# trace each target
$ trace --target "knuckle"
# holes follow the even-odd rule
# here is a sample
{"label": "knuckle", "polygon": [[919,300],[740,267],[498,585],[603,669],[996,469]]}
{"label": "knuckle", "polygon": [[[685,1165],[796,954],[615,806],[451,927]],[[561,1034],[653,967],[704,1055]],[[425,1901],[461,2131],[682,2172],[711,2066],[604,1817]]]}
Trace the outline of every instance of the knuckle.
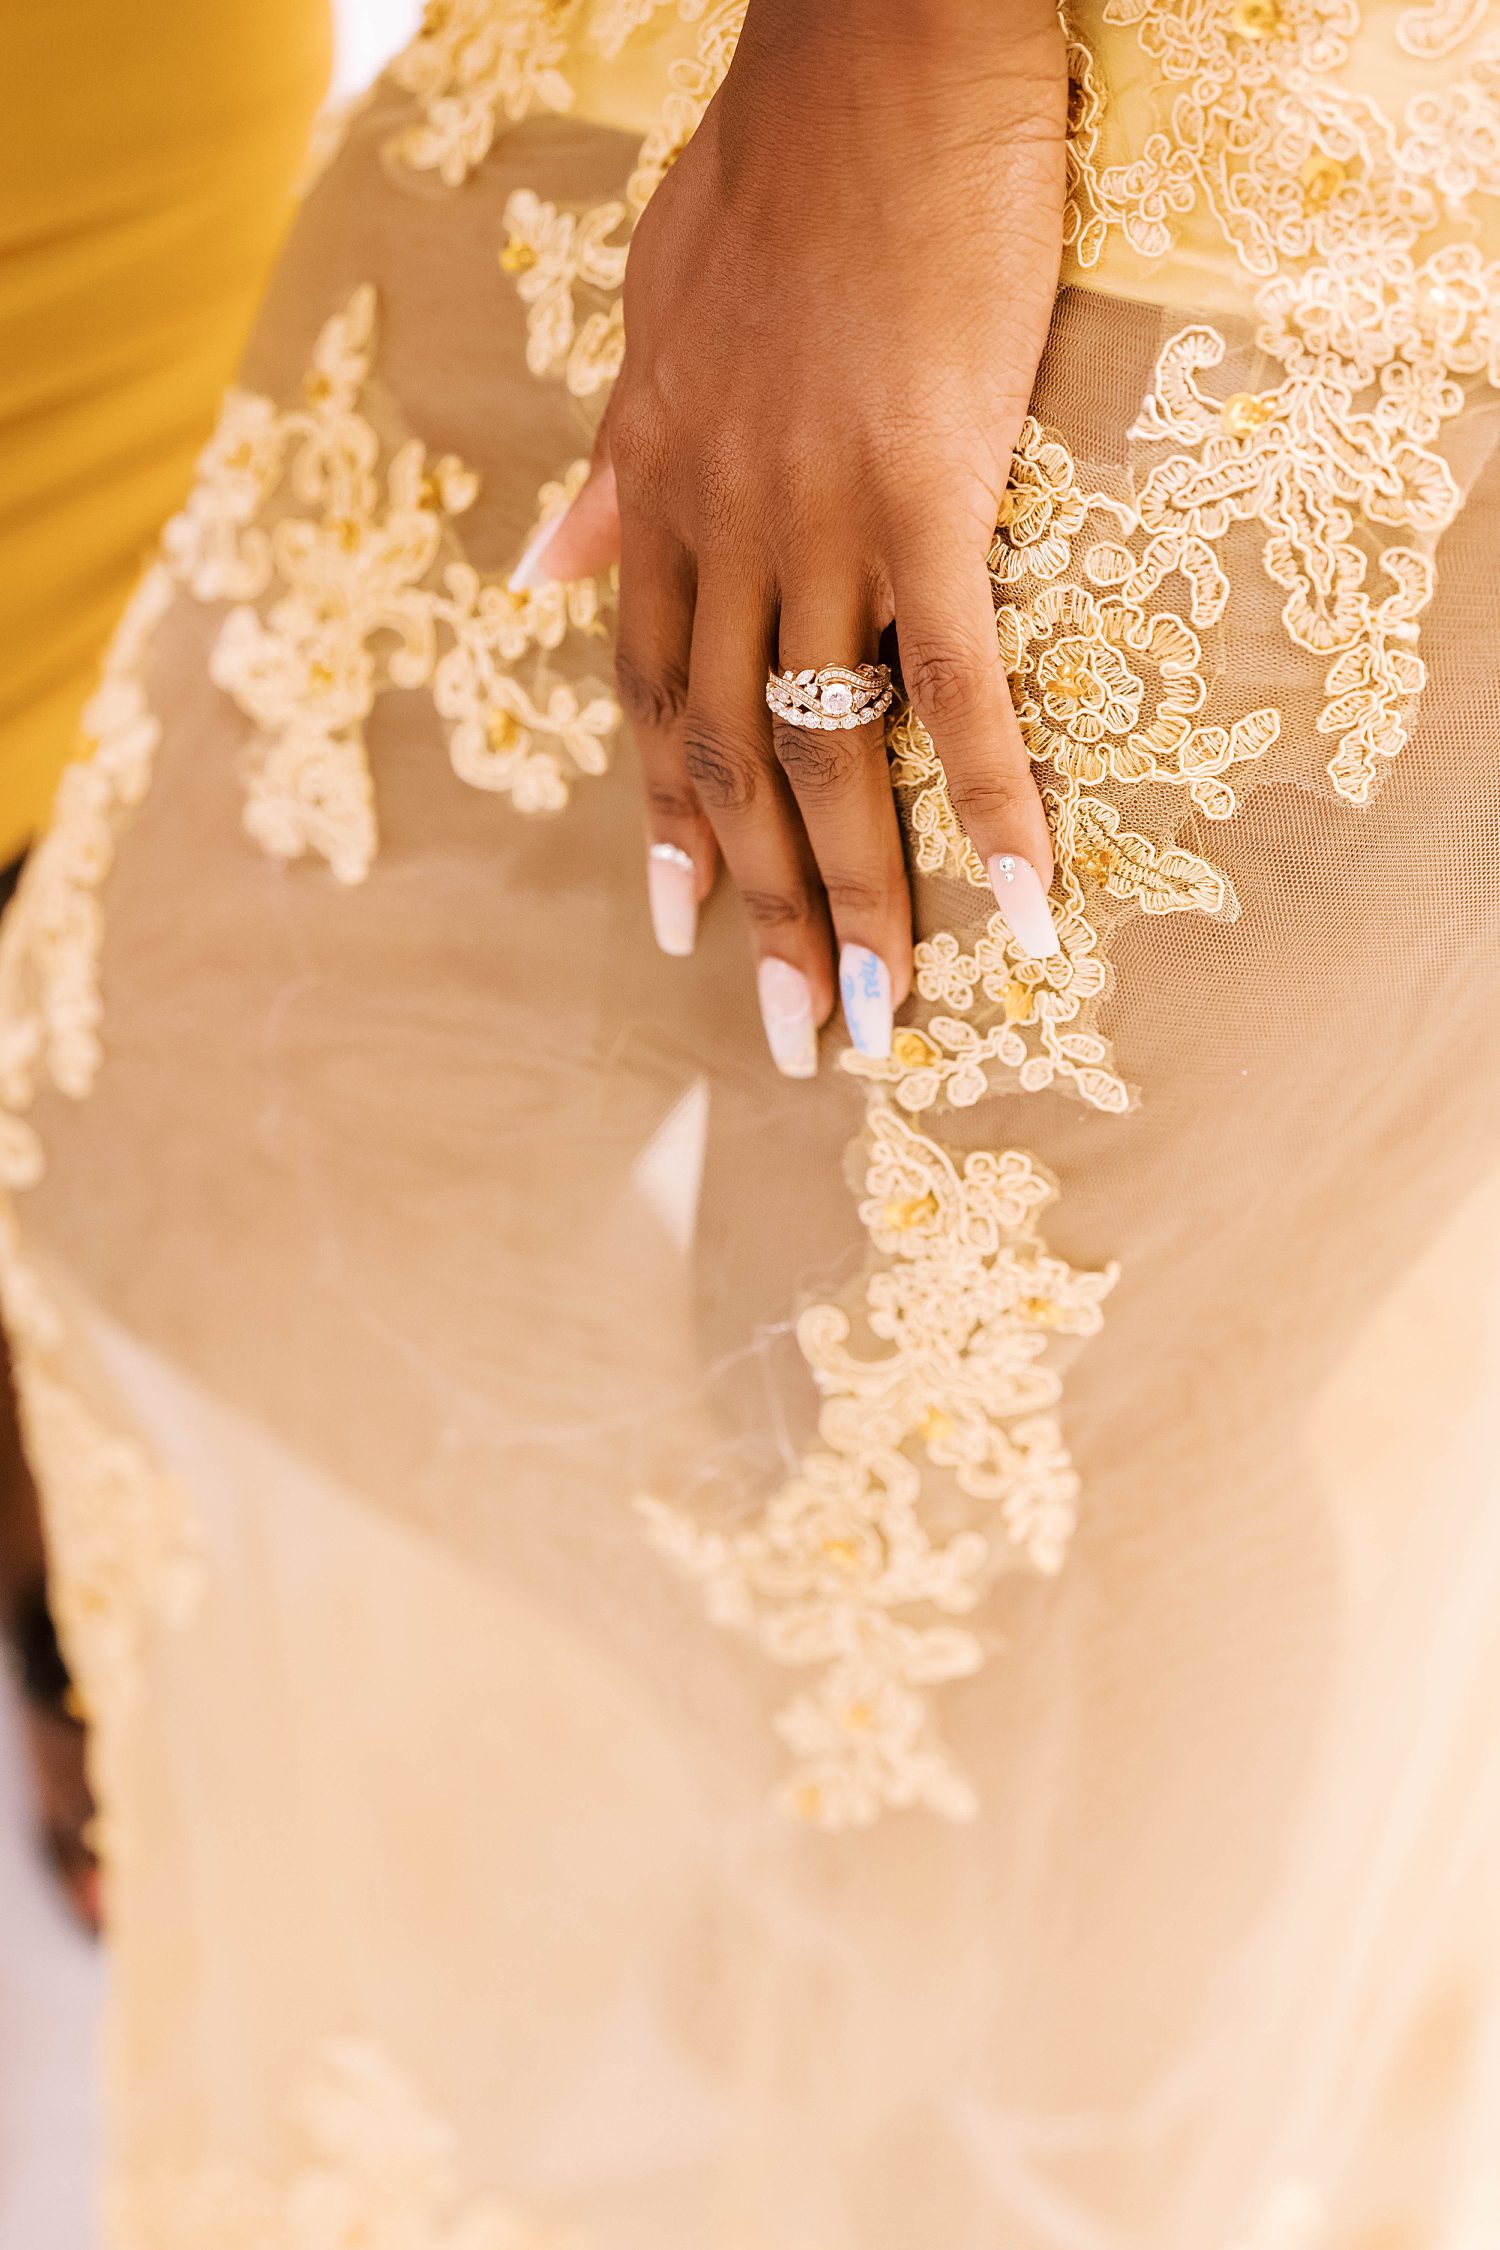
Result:
{"label": "knuckle", "polygon": [[745,457],[732,435],[720,435],[706,445],[696,469],[696,491],[699,522],[702,535],[714,543],[730,543],[743,524],[748,513],[745,491]]}
{"label": "knuckle", "polygon": [[754,752],[733,741],[726,731],[712,723],[689,716],[683,742],[685,769],[705,807],[719,811],[744,811],[753,801],[757,790],[759,760]]}
{"label": "knuckle", "polygon": [[673,786],[665,782],[652,782],[646,787],[645,794],[648,809],[662,825],[676,827],[701,820],[702,806],[697,796],[690,788]]}
{"label": "knuckle", "polygon": [[910,699],[923,719],[938,725],[959,723],[975,714],[983,698],[982,669],[970,653],[953,644],[922,642],[911,653],[903,651],[903,676]]}
{"label": "knuckle", "polygon": [[756,928],[783,930],[809,924],[813,917],[813,905],[810,895],[802,890],[752,887],[741,890],[747,916]]}
{"label": "knuckle", "polygon": [[825,870],[824,877],[826,893],[836,919],[841,922],[853,919],[870,922],[883,920],[891,911],[896,893],[896,882],[850,870]]}
{"label": "knuckle", "polygon": [[635,487],[650,485],[659,479],[667,454],[664,419],[656,400],[634,387],[612,402],[609,424],[610,453],[619,483]]}
{"label": "knuckle", "polygon": [[617,653],[615,671],[622,707],[635,728],[645,730],[662,730],[676,725],[686,705],[687,675],[681,666],[668,663],[652,663],[623,646]]}
{"label": "knuckle", "polygon": [[835,791],[848,784],[868,753],[868,746],[859,740],[856,730],[817,730],[795,727],[782,719],[773,723],[773,741],[777,760],[795,791],[805,794]]}
{"label": "knuckle", "polygon": [[1022,792],[1014,786],[997,778],[975,777],[949,783],[949,796],[954,812],[966,828],[996,824],[1004,821],[1016,812],[1022,801]]}

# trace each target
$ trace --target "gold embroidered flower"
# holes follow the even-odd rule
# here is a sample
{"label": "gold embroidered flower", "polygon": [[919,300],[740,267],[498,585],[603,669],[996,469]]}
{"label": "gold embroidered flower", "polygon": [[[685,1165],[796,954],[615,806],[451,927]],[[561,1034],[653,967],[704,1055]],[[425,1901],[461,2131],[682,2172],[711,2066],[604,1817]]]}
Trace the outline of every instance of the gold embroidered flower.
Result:
{"label": "gold embroidered flower", "polygon": [[1267,112],[1262,143],[1242,172],[1242,190],[1257,242],[1265,244],[1264,268],[1289,270],[1295,261],[1356,261],[1405,251],[1436,215],[1431,191],[1399,160],[1398,139],[1391,122],[1374,103],[1353,94],[1333,97],[1302,88],[1279,99]]}
{"label": "gold embroidered flower", "polygon": [[887,741],[891,781],[902,807],[902,820],[915,868],[920,873],[948,872],[980,889],[988,888],[988,874],[952,809],[944,772],[931,735],[909,705],[902,707],[889,728]]}
{"label": "gold embroidered flower", "polygon": [[1132,25],[1171,93],[1171,129],[1150,134],[1137,157],[1125,164],[1096,170],[1090,188],[1101,219],[1121,227],[1135,250],[1157,258],[1172,248],[1175,221],[1200,202],[1208,206],[1250,273],[1270,275],[1281,257],[1274,228],[1292,209],[1305,221],[1307,204],[1290,200],[1303,183],[1270,162],[1267,152],[1285,121],[1291,83],[1338,68],[1359,25],[1358,0],[1176,0],[1109,0],[1108,19]]}
{"label": "gold embroidered flower", "polygon": [[254,528],[255,518],[280,479],[289,436],[286,424],[270,400],[233,388],[225,395],[217,428],[199,458],[193,490],[177,517],[167,527],[162,545],[167,560],[201,600],[246,600],[260,591],[269,575],[270,555],[268,537]]}
{"label": "gold embroidered flower", "polygon": [[[1420,582],[1431,592],[1426,560],[1409,545],[1375,546],[1382,524],[1431,537],[1449,522],[1458,504],[1457,485],[1444,459],[1394,423],[1389,412],[1359,406],[1353,386],[1326,355],[1313,372],[1289,374],[1278,395],[1276,415],[1240,440],[1226,436],[1219,407],[1197,387],[1196,370],[1221,358],[1223,343],[1208,330],[1187,330],[1167,347],[1138,434],[1172,439],[1181,447],[1151,471],[1141,490],[1140,513],[1148,532],[1218,539],[1234,520],[1256,520],[1265,527],[1264,565],[1269,576],[1285,590],[1282,620],[1292,641],[1345,671],[1344,653],[1385,639],[1381,604],[1369,588],[1372,547],[1383,572],[1402,583],[1402,626],[1415,623],[1411,603]],[[1358,802],[1368,796],[1376,769],[1363,738],[1342,738],[1326,769],[1336,789]],[[1392,691],[1385,708],[1392,739],[1405,740],[1405,715],[1394,687],[1403,666],[1385,672]],[[1357,538],[1347,505],[1359,502],[1366,538]],[[1441,408],[1443,389],[1425,389],[1428,404]],[[1285,313],[1287,300],[1272,289],[1266,299]],[[1329,677],[1331,699],[1342,694]]]}
{"label": "gold embroidered flower", "polygon": [[1017,443],[989,557],[990,572],[999,584],[1008,585],[1026,577],[1048,580],[1058,577],[1069,565],[1073,538],[1087,518],[1090,502],[1080,489],[1076,464],[1066,446],[1045,435],[1033,416],[1027,415]]}
{"label": "gold embroidered flower", "polygon": [[32,850],[0,935],[0,1182],[13,1189],[33,1185],[43,1169],[40,1143],[21,1114],[34,1100],[42,1074],[63,1094],[78,1100],[90,1093],[102,1060],[99,970],[102,924],[98,894],[113,864],[116,830],[122,815],[141,801],[149,786],[162,731],[147,698],[144,674],[151,641],[172,600],[172,579],[163,565],[153,564],[130,599],[105,658],[100,684],[81,715],[87,755],[63,768],[50,827]]}
{"label": "gold embroidered flower", "polygon": [[[1190,207],[1209,212],[1256,288],[1256,346],[1280,363],[1280,380],[1208,400],[1194,374],[1223,357],[1224,341],[1208,328],[1187,327],[1165,347],[1135,437],[1181,448],[1156,463],[1138,495],[1147,551],[1133,575],[1119,549],[1088,575],[1143,596],[1147,574],[1216,544],[1236,522],[1262,524],[1266,573],[1285,593],[1282,615],[1290,641],[1326,661],[1324,732],[1336,713],[1360,709],[1326,764],[1333,787],[1356,803],[1367,799],[1379,764],[1404,742],[1416,655],[1390,663],[1374,573],[1402,577],[1406,555],[1426,555],[1458,507],[1458,486],[1436,440],[1464,404],[1469,378],[1500,379],[1500,272],[1469,238],[1481,224],[1480,200],[1500,195],[1500,55],[1488,41],[1389,114],[1337,76],[1359,18],[1356,0],[1108,1],[1110,20],[1130,24],[1163,79],[1163,125],[1130,164],[1100,167],[1091,143],[1081,195],[1094,222],[1121,227],[1136,250],[1158,257],[1172,249],[1177,221]],[[1432,0],[1395,18],[1399,45],[1426,62],[1457,52],[1480,26],[1479,0]]]}
{"label": "gold embroidered flower", "polygon": [[537,108],[564,112],[572,105],[572,90],[561,67],[566,57],[570,0],[429,0],[419,32],[393,65],[393,80],[416,96],[423,118],[400,135],[397,153],[416,170],[435,170],[447,186],[458,187],[489,152],[502,117],[515,123]]}
{"label": "gold embroidered flower", "polygon": [[[607,240],[626,218],[624,203],[608,202],[580,215],[562,211],[530,190],[518,190],[510,196],[503,215],[508,237],[499,257],[502,267],[513,276],[519,297],[528,307],[527,363],[534,375],[547,375],[566,365],[579,337],[573,291],[580,286],[607,293],[620,290],[624,275],[626,247]],[[611,315],[600,312],[586,326],[588,341],[578,367],[588,369],[582,382],[571,369],[569,387],[579,396],[600,385],[590,378],[608,349],[600,341]]]}
{"label": "gold embroidered flower", "polygon": [[915,953],[915,991],[933,1010],[920,1025],[897,1029],[889,1058],[869,1058],[849,1049],[841,1060],[851,1074],[884,1086],[907,1114],[920,1114],[942,1101],[957,1109],[971,1106],[997,1087],[1013,1083],[1024,1093],[1069,1086],[1093,1107],[1117,1113],[1130,1106],[1131,1091],[1111,1066],[1108,1045],[1088,1024],[1089,1014],[1108,987],[1109,973],[1100,955],[1098,935],[1085,914],[1082,885],[1064,864],[1052,900],[1062,951],[1043,962],[1021,954],[1002,917],[996,912],[970,950],[965,950],[952,932],[942,931],[918,942]]}
{"label": "gold embroidered flower", "polygon": [[[365,287],[324,326],[301,402],[283,411],[239,395],[205,455],[205,478],[166,543],[176,568],[201,599],[240,590],[211,656],[210,671],[258,729],[247,781],[246,829],[277,857],[317,852],[342,882],[359,882],[371,865],[378,837],[363,728],[384,689],[430,687],[457,774],[476,787],[507,792],[524,812],[553,811],[566,802],[573,777],[602,771],[618,713],[614,698],[538,674],[527,684],[512,674],[518,661],[556,648],[570,632],[598,633],[608,586],[595,581],[518,595],[455,559],[440,569],[448,524],[474,502],[478,480],[455,456],[430,457],[418,439],[399,446],[381,470],[381,442],[358,406],[373,349],[374,292]],[[578,462],[540,495],[544,518],[565,506],[587,466]],[[268,532],[258,518],[278,502],[289,508]],[[263,609],[250,600],[275,586],[277,596]]]}
{"label": "gold embroidered flower", "polygon": [[343,2038],[320,2042],[296,2090],[285,2134],[286,2160],[279,2168],[263,2170],[228,2156],[189,2167],[139,2166],[125,2170],[112,2190],[108,2232],[118,2250],[357,2250],[563,2250],[577,2239],[542,2227],[501,2196],[462,2192],[456,2135],[373,2042]]}
{"label": "gold embroidered flower", "polygon": [[316,850],[345,883],[362,879],[375,850],[374,809],[361,733],[377,692],[377,659],[396,685],[418,685],[432,671],[435,617],[423,585],[437,555],[445,498],[462,507],[472,497],[473,481],[448,460],[427,469],[423,447],[413,440],[389,464],[384,507],[375,501],[362,445],[341,446],[320,428],[314,454],[297,460],[304,486],[324,495],[326,512],[317,517],[286,517],[274,527],[271,543],[276,575],[285,590],[263,616],[248,604],[229,612],[210,658],[210,675],[252,719],[261,738],[248,789],[246,825],[263,847],[282,858]]}
{"label": "gold embroidered flower", "polygon": [[1002,657],[1019,686],[1018,717],[1030,754],[1070,780],[1092,787],[1109,778],[1133,784],[1157,774],[1176,779],[1179,754],[1192,732],[1192,716],[1205,696],[1199,639],[1180,617],[1163,609],[1148,617],[1134,607],[1075,585],[1048,589],[1000,614],[999,628]]}
{"label": "gold embroidered flower", "polygon": [[1083,791],[1071,789],[1043,791],[1056,852],[1067,874],[1118,901],[1135,905],[1151,916],[1192,911],[1232,919],[1239,909],[1233,889],[1223,871],[1176,843],[1161,845],[1124,827],[1118,807]]}
{"label": "gold embroidered flower", "polygon": [[[955,1821],[972,1818],[978,1806],[973,1790],[941,1753],[923,1747],[927,1713],[924,1695],[904,1682],[906,1651],[877,1644],[831,1666],[813,1692],[796,1698],[777,1716],[777,1731],[799,1761],[797,1771],[780,1793],[782,1803],[798,1817],[827,1830],[869,1826],[886,1806],[921,1804]],[[952,1631],[943,1637],[944,1667],[940,1668],[928,1635],[924,1649],[924,1685],[959,1676],[977,1667],[979,1644]]]}
{"label": "gold embroidered flower", "polygon": [[[1128,735],[1139,718],[1145,682],[1124,661],[1117,648],[1083,636],[1069,636],[1052,643],[1038,654],[1033,675],[1045,715],[1076,750],[1098,743],[1103,737]],[[1090,781],[1100,781],[1108,769],[1107,758],[1084,758],[1076,777]],[[1058,763],[1068,771],[1067,752],[1058,752]],[[1044,731],[1043,740],[1056,739]]]}
{"label": "gold embroidered flower", "polygon": [[1412,173],[1425,178],[1446,207],[1452,209],[1477,196],[1500,196],[1500,50],[1492,40],[1476,55],[1462,76],[1442,89],[1417,93],[1406,111],[1407,131],[1401,151],[1403,165]]}
{"label": "gold embroidered flower", "polygon": [[[680,1569],[703,1584],[711,1616],[750,1633],[775,1662],[820,1668],[817,1683],[783,1710],[777,1726],[798,1759],[782,1800],[804,1819],[827,1829],[867,1824],[885,1808],[923,1804],[947,1818],[970,1817],[975,1796],[934,1732],[926,1689],[978,1669],[985,1652],[976,1635],[947,1620],[971,1611],[1008,1555],[1046,1572],[1059,1567],[1075,1512],[1078,1484],[1051,1413],[1061,1385],[1046,1357],[1054,1334],[1092,1335],[1115,1272],[1081,1273],[1049,1255],[1034,1231],[1034,1216],[1053,1191],[1021,1151],[949,1153],[882,1104],[872,1110],[862,1218],[887,1263],[869,1277],[857,1307],[813,1305],[798,1320],[798,1340],[822,1396],[817,1445],[748,1529],[715,1533],[654,1499],[640,1503],[652,1540]],[[936,1472],[985,1515],[936,1538],[922,1505],[926,1481]]]}
{"label": "gold embroidered flower", "polygon": [[1380,761],[1398,757],[1406,739],[1404,713],[1425,685],[1425,665],[1416,651],[1417,619],[1431,597],[1433,572],[1430,560],[1415,553],[1395,553],[1382,558],[1394,591],[1372,610],[1368,631],[1335,658],[1324,679],[1327,700],[1317,722],[1320,731],[1339,735],[1339,746],[1328,768],[1336,786],[1357,802],[1368,794]]}

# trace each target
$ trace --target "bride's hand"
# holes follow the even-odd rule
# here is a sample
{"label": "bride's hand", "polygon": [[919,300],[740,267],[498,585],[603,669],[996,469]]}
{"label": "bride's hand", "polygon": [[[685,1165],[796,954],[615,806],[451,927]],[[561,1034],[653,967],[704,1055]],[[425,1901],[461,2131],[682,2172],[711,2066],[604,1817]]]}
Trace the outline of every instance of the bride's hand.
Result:
{"label": "bride's hand", "polygon": [[753,0],[734,61],[701,126],[642,216],[629,257],[625,294],[626,354],[588,486],[516,580],[584,576],[621,557],[618,677],[645,771],[653,916],[667,951],[687,952],[721,852],[748,903],[768,1033],[778,1066],[797,1077],[815,1069],[816,1029],[833,1009],[835,945],[850,1035],[862,1052],[888,1053],[891,1015],[912,979],[911,901],[879,724],[826,732],[773,723],[764,698],[768,670],[870,663],[894,620],[904,687],[940,752],[953,802],[1026,949],[1051,952],[1049,835],[999,658],[986,556],[1054,301],[1061,247],[1066,108],[1065,50],[1052,0]]}

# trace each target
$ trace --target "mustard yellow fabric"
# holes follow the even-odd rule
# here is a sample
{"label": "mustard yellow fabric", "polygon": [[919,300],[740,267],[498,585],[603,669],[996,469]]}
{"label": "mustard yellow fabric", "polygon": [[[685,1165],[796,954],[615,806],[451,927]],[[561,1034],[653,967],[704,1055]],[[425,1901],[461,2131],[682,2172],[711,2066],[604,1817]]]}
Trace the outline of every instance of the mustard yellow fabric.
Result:
{"label": "mustard yellow fabric", "polygon": [[294,184],[329,66],[329,23],[323,0],[14,0],[0,12],[0,854],[10,858],[44,818],[104,644],[160,525],[181,498],[290,214]]}

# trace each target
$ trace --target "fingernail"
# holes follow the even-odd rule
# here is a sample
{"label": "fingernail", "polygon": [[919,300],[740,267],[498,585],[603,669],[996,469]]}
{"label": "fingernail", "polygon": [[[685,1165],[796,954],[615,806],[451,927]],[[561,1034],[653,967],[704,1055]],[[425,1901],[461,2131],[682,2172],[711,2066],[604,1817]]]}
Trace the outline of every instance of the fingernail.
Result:
{"label": "fingernail", "polygon": [[840,958],[840,987],[844,1016],[853,1044],[859,1053],[876,1060],[890,1056],[892,1040],[892,1012],[891,980],[885,964],[875,952],[864,946],[849,944],[843,947]]}
{"label": "fingernail", "polygon": [[782,959],[763,957],[757,969],[758,996],[769,1049],[779,1072],[793,1079],[811,1079],[817,1072],[817,1034],[808,982],[801,972]]}
{"label": "fingernail", "polygon": [[647,872],[648,899],[656,942],[663,953],[680,959],[694,952],[698,914],[696,867],[689,853],[672,843],[659,842],[649,846]]}
{"label": "fingernail", "polygon": [[1062,949],[1047,897],[1037,873],[1027,860],[1008,854],[996,854],[987,861],[987,868],[1002,915],[1024,953],[1039,960],[1059,955]]}
{"label": "fingernail", "polygon": [[514,592],[531,592],[552,581],[550,575],[541,566],[541,558],[559,529],[561,518],[553,516],[535,532],[509,576],[508,586]]}

